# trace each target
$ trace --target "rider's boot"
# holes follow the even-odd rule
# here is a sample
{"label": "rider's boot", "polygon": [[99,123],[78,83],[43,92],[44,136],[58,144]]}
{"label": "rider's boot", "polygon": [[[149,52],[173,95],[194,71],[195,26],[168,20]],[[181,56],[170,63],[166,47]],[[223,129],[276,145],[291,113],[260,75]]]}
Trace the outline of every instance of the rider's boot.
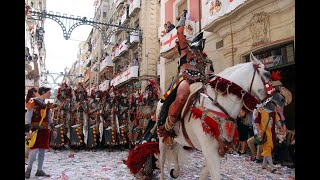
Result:
{"label": "rider's boot", "polygon": [[181,26],[185,26],[186,17],[187,11],[188,10],[184,10],[177,25],[176,24],[176,28],[177,28]]}

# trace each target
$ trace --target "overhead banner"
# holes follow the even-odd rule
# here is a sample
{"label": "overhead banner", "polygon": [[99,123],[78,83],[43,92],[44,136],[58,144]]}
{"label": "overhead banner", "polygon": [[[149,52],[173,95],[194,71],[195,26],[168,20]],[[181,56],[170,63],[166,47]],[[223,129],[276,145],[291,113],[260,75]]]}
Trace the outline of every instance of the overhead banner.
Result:
{"label": "overhead banner", "polygon": [[203,12],[202,17],[204,17],[205,18],[204,25],[205,26],[211,23],[220,17],[232,11],[237,7],[242,4],[248,0],[208,0],[205,4],[203,8]]}

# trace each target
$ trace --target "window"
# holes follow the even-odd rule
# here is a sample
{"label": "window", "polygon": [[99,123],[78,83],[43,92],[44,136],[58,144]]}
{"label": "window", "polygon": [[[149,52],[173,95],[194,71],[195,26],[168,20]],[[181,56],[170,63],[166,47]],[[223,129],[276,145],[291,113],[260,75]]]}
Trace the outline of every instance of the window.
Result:
{"label": "window", "polygon": [[106,18],[107,14],[106,12],[103,12],[103,18]]}
{"label": "window", "polygon": [[[290,43],[285,43],[277,46],[261,50],[253,53],[254,56],[258,59],[262,61],[266,64],[266,67],[272,69],[280,67],[289,65],[294,64],[294,53],[293,42],[288,42]],[[246,58],[246,62],[249,62],[250,60],[250,55],[248,55],[244,58]]]}
{"label": "window", "polygon": [[[179,5],[178,6],[178,10],[177,8],[178,12],[177,17],[181,15],[183,11],[183,10],[187,9],[186,10],[188,9],[187,2],[188,1],[184,1]],[[177,22],[175,24],[179,22],[177,20]],[[175,17],[174,19],[176,19]]]}

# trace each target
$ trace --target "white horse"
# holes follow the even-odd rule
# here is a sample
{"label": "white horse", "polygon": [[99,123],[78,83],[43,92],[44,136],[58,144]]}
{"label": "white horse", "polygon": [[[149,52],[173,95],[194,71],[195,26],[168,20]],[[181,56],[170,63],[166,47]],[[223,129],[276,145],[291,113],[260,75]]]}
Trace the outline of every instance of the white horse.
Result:
{"label": "white horse", "polygon": [[[215,112],[219,112],[236,120],[236,118],[241,108],[246,107],[251,111],[255,108],[256,104],[261,102],[269,97],[272,87],[269,83],[271,79],[271,74],[267,70],[264,65],[251,54],[250,58],[252,62],[243,63],[230,67],[219,73],[209,81],[210,82],[204,86],[204,93],[200,93],[200,101],[198,97],[195,107],[202,109],[202,117],[194,117],[189,109],[183,119],[184,121],[185,131],[189,138],[189,142],[183,133],[181,120],[175,124],[174,129],[178,136],[174,140],[175,142],[172,149],[168,148],[163,142],[161,137],[159,144],[160,153],[159,158],[161,172],[160,179],[164,180],[164,168],[166,153],[172,153],[174,168],[170,172],[171,177],[176,178],[179,176],[180,169],[178,159],[178,154],[182,146],[194,147],[202,152],[205,158],[205,165],[201,172],[200,179],[207,179],[210,174],[213,180],[221,179],[220,172],[220,167],[219,144],[216,138],[203,130],[203,122],[206,116],[209,116],[213,122],[212,114]],[[221,126],[220,130],[225,139],[232,143],[234,132],[234,128],[230,135],[229,140],[223,130],[225,128]],[[224,84],[225,90],[216,79],[220,77],[223,78],[227,84]],[[162,103],[159,101],[156,114],[158,118]],[[218,122],[219,120],[222,126],[226,121],[218,117]],[[233,92],[237,89],[241,92]],[[208,113],[213,112],[210,117]],[[217,106],[215,102],[219,103]],[[284,101],[283,99],[279,101]]]}

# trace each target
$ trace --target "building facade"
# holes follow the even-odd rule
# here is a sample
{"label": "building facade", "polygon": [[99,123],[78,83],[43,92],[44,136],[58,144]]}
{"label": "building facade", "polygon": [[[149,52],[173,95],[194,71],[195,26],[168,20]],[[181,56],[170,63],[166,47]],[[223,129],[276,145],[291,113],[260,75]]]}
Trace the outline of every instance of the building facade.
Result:
{"label": "building facade", "polygon": [[[174,47],[177,38],[175,30],[161,36],[164,22],[170,21],[176,24],[176,19],[181,13],[183,9],[187,9],[190,17],[189,22],[194,31],[192,35],[202,30],[206,39],[206,44],[204,50],[212,61],[215,69],[215,73],[219,73],[228,67],[241,63],[249,61],[249,55],[251,52],[268,67],[270,71],[280,71],[282,78],[281,83],[291,91],[293,98],[292,103],[285,108],[286,121],[288,129],[294,129],[295,115],[295,61],[294,52],[295,30],[295,0],[285,0],[281,1],[273,0],[232,0],[228,1],[216,0],[201,0],[197,1],[187,0],[165,0],[161,2],[160,24],[159,29],[160,51],[161,55],[160,60],[161,65],[160,76],[160,84],[162,91],[167,89],[172,80],[177,75],[177,62],[179,58],[177,51]],[[188,36],[189,30],[185,27],[185,35]]]}
{"label": "building facade", "polygon": [[203,15],[202,18],[203,29],[207,34],[206,47],[205,49],[208,55],[213,61],[216,73],[236,64],[250,61],[249,56],[251,52],[261,61],[267,66],[270,71],[280,71],[282,78],[281,83],[291,91],[293,98],[292,103],[285,107],[286,124],[288,129],[295,129],[294,123],[295,121],[295,62],[294,51],[295,29],[295,0],[289,0],[278,1],[274,0],[239,0],[237,1],[220,1],[219,7],[215,1],[202,2]]}
{"label": "building facade", "polygon": [[31,18],[30,11],[42,11],[46,9],[46,0],[25,0],[25,29],[26,27],[25,36],[25,87],[26,93],[29,88],[34,86],[39,87],[42,81],[40,73],[44,70],[45,65],[46,53],[44,39],[45,32],[44,29],[45,19],[35,19]]}
{"label": "building facade", "polygon": [[160,10],[159,1],[155,0],[109,0],[101,1],[97,0],[93,2],[96,10],[94,17],[94,21],[104,22],[112,26],[100,25],[101,31],[94,27],[85,43],[86,55],[87,59],[85,63],[84,84],[89,93],[93,87],[97,87],[102,91],[107,90],[111,85],[117,89],[126,88],[129,94],[136,88],[143,89],[147,86],[149,79],[159,80],[158,72],[159,52],[159,44],[157,32],[159,24],[159,14]]}

